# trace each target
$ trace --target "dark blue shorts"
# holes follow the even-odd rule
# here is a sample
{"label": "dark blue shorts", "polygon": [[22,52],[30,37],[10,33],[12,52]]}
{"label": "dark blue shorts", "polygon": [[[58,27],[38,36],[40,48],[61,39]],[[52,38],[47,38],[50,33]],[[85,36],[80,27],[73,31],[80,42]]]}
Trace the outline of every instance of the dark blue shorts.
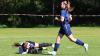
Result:
{"label": "dark blue shorts", "polygon": [[60,28],[59,33],[60,34],[66,34],[64,35],[68,36],[72,34],[70,27],[70,24],[66,24]]}

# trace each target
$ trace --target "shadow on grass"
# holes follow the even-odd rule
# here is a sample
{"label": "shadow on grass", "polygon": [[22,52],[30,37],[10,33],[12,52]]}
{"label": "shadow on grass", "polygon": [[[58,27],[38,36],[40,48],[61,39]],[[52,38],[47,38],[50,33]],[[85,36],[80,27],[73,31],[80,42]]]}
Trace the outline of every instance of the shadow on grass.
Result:
{"label": "shadow on grass", "polygon": [[[52,54],[47,54],[41,53],[41,55],[50,55]],[[17,53],[14,54],[21,54],[19,53],[15,52]],[[37,54],[36,53],[36,55],[37,55]]]}
{"label": "shadow on grass", "polygon": [[41,54],[44,55],[52,55],[50,54]]}
{"label": "shadow on grass", "polygon": [[16,52],[15,54],[21,54],[17,52]]}

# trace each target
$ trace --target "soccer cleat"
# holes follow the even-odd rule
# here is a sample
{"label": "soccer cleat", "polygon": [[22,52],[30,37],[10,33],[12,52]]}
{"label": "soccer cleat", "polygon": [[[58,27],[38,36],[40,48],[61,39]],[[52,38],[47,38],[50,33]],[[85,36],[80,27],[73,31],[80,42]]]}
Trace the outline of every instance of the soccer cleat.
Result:
{"label": "soccer cleat", "polygon": [[42,47],[43,50],[47,50],[47,47]]}
{"label": "soccer cleat", "polygon": [[84,46],[86,53],[88,50],[88,44],[84,44],[84,45],[83,48]]}
{"label": "soccer cleat", "polygon": [[51,51],[53,52],[49,52],[47,53],[53,55],[51,56],[56,56],[56,51]]}
{"label": "soccer cleat", "polygon": [[55,44],[52,44],[52,48],[56,47],[55,46]]}

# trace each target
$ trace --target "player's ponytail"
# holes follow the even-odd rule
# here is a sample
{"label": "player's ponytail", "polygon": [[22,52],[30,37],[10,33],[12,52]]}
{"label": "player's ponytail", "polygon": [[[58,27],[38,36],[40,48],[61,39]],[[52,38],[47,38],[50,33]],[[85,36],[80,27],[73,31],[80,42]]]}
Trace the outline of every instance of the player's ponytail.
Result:
{"label": "player's ponytail", "polygon": [[74,10],[74,6],[72,4],[70,0],[67,0],[67,5],[68,3],[67,7],[68,5],[67,9],[70,13],[71,12]]}
{"label": "player's ponytail", "polygon": [[13,43],[15,44],[12,46],[18,47],[22,45],[19,43]]}

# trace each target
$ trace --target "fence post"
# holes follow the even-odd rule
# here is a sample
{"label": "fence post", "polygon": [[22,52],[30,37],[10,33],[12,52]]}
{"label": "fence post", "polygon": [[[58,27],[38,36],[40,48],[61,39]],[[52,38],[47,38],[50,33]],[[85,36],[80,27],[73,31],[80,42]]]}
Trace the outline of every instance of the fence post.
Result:
{"label": "fence post", "polygon": [[54,26],[54,21],[55,9],[55,4],[54,0],[52,0],[52,9],[53,17],[52,15],[53,19],[53,24]]}

